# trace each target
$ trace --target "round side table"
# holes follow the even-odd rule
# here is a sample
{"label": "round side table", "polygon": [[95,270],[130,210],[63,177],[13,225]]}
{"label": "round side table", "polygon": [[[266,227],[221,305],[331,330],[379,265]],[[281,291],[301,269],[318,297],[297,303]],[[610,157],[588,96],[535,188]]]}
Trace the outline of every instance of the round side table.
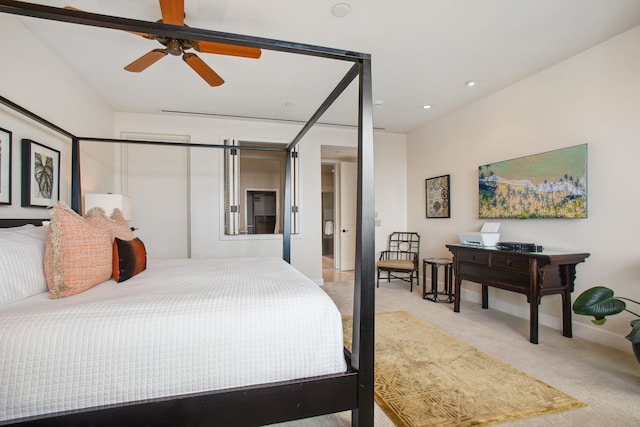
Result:
{"label": "round side table", "polygon": [[[423,298],[434,302],[443,303],[450,303],[454,302],[453,283],[453,263],[451,259],[445,258],[423,258]],[[439,267],[444,267],[444,291],[438,291],[438,271]],[[431,266],[431,291],[426,291],[426,274],[427,266]]]}

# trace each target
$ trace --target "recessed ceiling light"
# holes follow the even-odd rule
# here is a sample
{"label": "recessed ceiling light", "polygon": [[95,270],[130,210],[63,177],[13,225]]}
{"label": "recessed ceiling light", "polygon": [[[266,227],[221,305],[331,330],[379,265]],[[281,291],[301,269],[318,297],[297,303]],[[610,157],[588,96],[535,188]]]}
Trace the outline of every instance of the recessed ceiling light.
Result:
{"label": "recessed ceiling light", "polygon": [[377,100],[373,102],[373,106],[376,107],[380,107],[384,105],[384,101],[380,100]]}
{"label": "recessed ceiling light", "polygon": [[350,5],[346,3],[337,3],[339,4],[335,4],[332,8],[332,14],[336,17],[344,17],[348,15],[350,13],[351,9]]}
{"label": "recessed ceiling light", "polygon": [[432,107],[432,105],[431,104],[427,104],[422,107],[425,109],[431,109]]}
{"label": "recessed ceiling light", "polygon": [[468,87],[472,87],[476,85],[476,81],[474,80],[470,80],[466,82],[465,81],[465,85]]}
{"label": "recessed ceiling light", "polygon": [[290,108],[294,105],[290,102],[287,102],[283,105],[287,108]]}

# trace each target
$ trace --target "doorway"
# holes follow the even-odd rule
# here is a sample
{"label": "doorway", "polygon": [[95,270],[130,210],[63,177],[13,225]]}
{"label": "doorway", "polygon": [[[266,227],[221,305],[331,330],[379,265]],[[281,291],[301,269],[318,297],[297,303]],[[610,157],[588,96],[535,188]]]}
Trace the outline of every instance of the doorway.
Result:
{"label": "doorway", "polygon": [[264,190],[246,190],[246,224],[247,234],[277,234],[278,203],[278,197],[277,190],[270,191]]}
{"label": "doorway", "polygon": [[323,226],[322,235],[322,255],[333,260],[334,252],[334,237],[335,221],[334,217],[335,213],[334,202],[335,195],[333,189],[329,190],[322,190],[322,222]]}
{"label": "doorway", "polygon": [[356,164],[357,152],[356,148],[322,145],[321,150],[321,166],[322,220],[319,226],[322,238],[322,255],[323,281],[328,282],[353,280],[355,260],[355,222],[349,218],[355,217]]}
{"label": "doorway", "polygon": [[322,242],[322,261],[323,281],[334,281],[335,259],[335,228],[336,224],[335,199],[336,176],[335,171],[336,165],[333,163],[323,163],[321,164],[322,210],[322,220],[321,224]]}

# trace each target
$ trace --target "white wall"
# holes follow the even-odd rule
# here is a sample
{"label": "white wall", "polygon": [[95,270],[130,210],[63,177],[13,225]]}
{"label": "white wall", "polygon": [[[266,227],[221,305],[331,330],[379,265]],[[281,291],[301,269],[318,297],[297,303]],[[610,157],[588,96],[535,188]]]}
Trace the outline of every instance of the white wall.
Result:
{"label": "white wall", "polygon": [[[223,201],[222,184],[222,150],[194,147],[190,155],[191,215],[191,257],[252,256],[280,256],[282,252],[282,236],[259,235],[255,236],[224,236],[221,205]],[[321,248],[321,145],[352,146],[358,145],[356,130],[316,126],[305,137],[300,144],[301,232],[292,238],[292,264],[317,283],[322,283]],[[116,113],[115,128],[117,136],[128,133],[144,133],[188,136],[192,143],[219,144],[225,138],[232,137],[242,140],[261,142],[269,141],[281,143],[289,143],[299,131],[300,126],[257,121],[211,118],[197,116],[162,114],[155,115],[144,114]],[[377,207],[383,220],[383,237],[376,233],[376,241],[385,241],[387,230],[406,227],[404,208],[406,201],[406,136],[375,132],[375,155],[385,159],[376,162],[376,182],[384,183],[381,190],[376,189],[376,196],[382,200]],[[159,203],[163,203],[163,209],[179,209],[183,208],[159,199]],[[144,224],[135,224],[143,229]],[[397,205],[389,205],[390,200]]]}
{"label": "white wall", "polygon": [[[13,47],[4,55],[0,69],[0,95],[70,132],[80,136],[111,136],[113,127],[113,111],[63,63],[58,60],[17,18],[0,13],[0,38]],[[23,217],[37,218],[48,217],[48,212],[41,208],[21,208],[20,188],[20,141],[24,137],[61,151],[60,198],[70,204],[70,141],[56,133],[0,105],[0,126],[13,132],[12,178],[12,206],[0,206],[0,218]],[[95,147],[89,145],[82,149],[81,160],[84,190],[113,191],[113,174],[112,147]]]}
{"label": "white wall", "polygon": [[[596,285],[612,287],[617,294],[635,299],[639,298],[640,250],[635,241],[637,218],[640,205],[635,182],[640,152],[640,57],[637,52],[640,41],[640,26],[435,122],[426,125],[408,136],[408,228],[416,229],[425,236],[422,255],[428,256],[449,256],[444,244],[456,242],[456,231],[477,231],[483,222],[478,217],[478,166],[490,163],[588,142],[588,218],[579,220],[501,220],[501,240],[534,242],[550,249],[587,252],[591,254],[584,264],[578,264],[575,297],[586,288]],[[629,330],[630,314],[611,317],[603,328],[592,326],[588,317],[574,315],[574,334],[630,351],[629,342],[622,338]],[[444,174],[451,174],[451,219],[425,219],[424,179]],[[523,296],[491,288],[490,306],[528,319],[528,307]],[[543,297],[541,305],[541,323],[561,330],[560,295]],[[465,283],[463,298],[479,301],[479,284]],[[544,332],[539,339],[544,342]]]}
{"label": "white wall", "polygon": [[408,212],[408,192],[407,188],[408,170],[407,166],[408,162],[406,135],[383,133],[376,133],[374,137],[375,143],[374,155],[375,169],[375,209],[381,224],[375,228],[376,240],[375,249],[377,254],[382,250],[386,249],[389,234],[395,231],[420,231],[407,224]]}

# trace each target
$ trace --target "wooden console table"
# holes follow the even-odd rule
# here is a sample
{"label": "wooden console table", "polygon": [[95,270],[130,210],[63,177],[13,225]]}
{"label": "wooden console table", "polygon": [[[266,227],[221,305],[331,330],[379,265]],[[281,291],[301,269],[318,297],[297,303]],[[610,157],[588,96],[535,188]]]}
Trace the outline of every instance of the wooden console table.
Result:
{"label": "wooden console table", "polygon": [[543,295],[562,294],[563,336],[572,337],[571,313],[571,292],[573,292],[577,264],[583,262],[591,254],[587,253],[567,253],[551,251],[535,252],[516,252],[456,244],[445,245],[453,255],[453,266],[455,278],[454,303],[454,312],[460,312],[461,282],[465,280],[482,284],[482,308],[488,309],[488,286],[495,287],[526,295],[530,308],[530,342],[538,344],[538,307]]}

